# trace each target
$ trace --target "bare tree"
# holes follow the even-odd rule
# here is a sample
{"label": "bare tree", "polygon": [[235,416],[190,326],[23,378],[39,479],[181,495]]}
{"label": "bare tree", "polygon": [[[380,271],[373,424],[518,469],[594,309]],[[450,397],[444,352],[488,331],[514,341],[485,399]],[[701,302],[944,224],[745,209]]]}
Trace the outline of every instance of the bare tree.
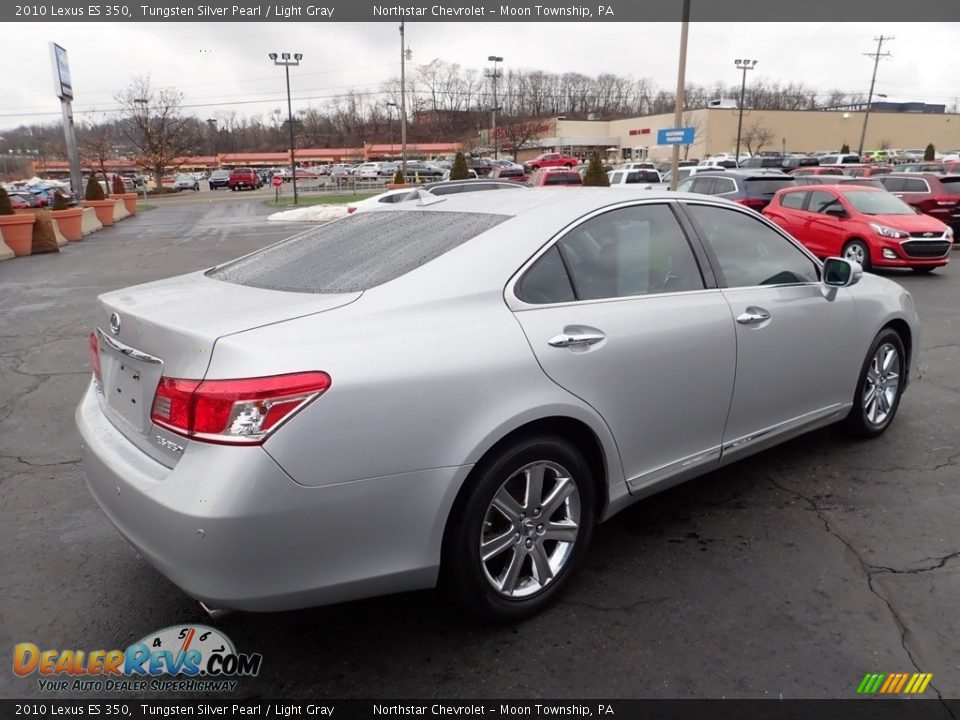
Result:
{"label": "bare tree", "polygon": [[682,126],[693,128],[693,135],[692,142],[683,146],[684,150],[682,159],[687,160],[689,155],[689,151],[691,144],[695,144],[700,139],[704,129],[702,123],[697,116],[691,111],[685,111],[682,117]]}
{"label": "bare tree", "polygon": [[194,141],[185,130],[189,119],[181,114],[182,93],[170,88],[153,89],[149,76],[141,76],[134,79],[128,87],[114,97],[121,107],[121,121],[124,134],[136,150],[136,160],[141,166],[150,168],[154,173],[158,190],[162,188],[162,178],[166,169],[170,167],[192,147]]}
{"label": "bare tree", "polygon": [[761,148],[765,145],[769,144],[774,138],[774,133],[767,127],[760,125],[759,119],[744,127],[741,136],[741,143],[746,147],[748,152],[752,155],[760,152]]}
{"label": "bare tree", "polygon": [[116,126],[108,122],[98,124],[93,124],[83,128],[79,134],[78,143],[79,147],[81,164],[95,171],[99,171],[105,182],[107,178],[107,161],[116,157],[115,147],[117,138]]}
{"label": "bare tree", "polygon": [[541,120],[528,118],[507,123],[498,127],[498,132],[507,142],[506,144],[516,161],[519,151],[531,140],[549,129],[549,125]]}

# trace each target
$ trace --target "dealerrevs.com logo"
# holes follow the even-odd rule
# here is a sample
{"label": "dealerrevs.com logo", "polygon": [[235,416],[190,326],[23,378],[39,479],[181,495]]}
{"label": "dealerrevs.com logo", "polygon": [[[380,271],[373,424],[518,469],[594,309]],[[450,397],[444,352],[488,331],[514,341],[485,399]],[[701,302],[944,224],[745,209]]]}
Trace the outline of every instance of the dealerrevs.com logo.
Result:
{"label": "dealerrevs.com logo", "polygon": [[150,634],[123,650],[42,650],[34,643],[27,642],[16,644],[13,655],[13,671],[19,677],[29,677],[37,673],[39,689],[47,692],[78,691],[123,691],[228,692],[236,689],[238,677],[254,677],[259,673],[262,660],[260,653],[246,654],[237,652],[231,640],[224,634],[214,628],[202,625],[170,626]]}

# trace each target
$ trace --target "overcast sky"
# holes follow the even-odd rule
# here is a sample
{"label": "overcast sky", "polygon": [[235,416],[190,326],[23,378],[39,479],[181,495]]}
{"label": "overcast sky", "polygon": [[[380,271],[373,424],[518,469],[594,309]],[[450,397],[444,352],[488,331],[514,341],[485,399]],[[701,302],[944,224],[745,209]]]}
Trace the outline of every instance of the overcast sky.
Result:
{"label": "overcast sky", "polygon": [[[150,73],[155,86],[174,86],[183,92],[188,111],[207,118],[224,109],[248,115],[267,114],[285,104],[284,74],[267,59],[267,52],[303,52],[303,66],[290,71],[295,108],[324,105],[323,97],[355,89],[377,89],[384,80],[399,75],[399,23],[155,23],[120,24],[88,23],[6,24],[2,33],[7,72],[0,93],[0,130],[29,122],[57,120],[61,111],[53,90],[48,41],[55,41],[68,49],[75,94],[74,109],[80,122],[100,117],[117,106],[112,97],[136,75]],[[739,81],[732,60],[744,56],[760,61],[748,78],[801,82],[817,89],[867,93],[873,61],[862,54],[875,51],[875,35],[896,36],[885,48],[893,57],[881,61],[876,90],[894,100],[915,100],[951,104],[960,97],[955,51],[960,23],[825,23],[795,24],[751,23],[713,24],[693,22],[690,31],[687,80],[698,84]],[[649,78],[666,89],[675,88],[680,24],[474,23],[407,23],[407,45],[413,50],[412,66],[438,58],[481,69],[489,54],[503,55],[507,67],[579,72],[591,75],[607,72]]]}

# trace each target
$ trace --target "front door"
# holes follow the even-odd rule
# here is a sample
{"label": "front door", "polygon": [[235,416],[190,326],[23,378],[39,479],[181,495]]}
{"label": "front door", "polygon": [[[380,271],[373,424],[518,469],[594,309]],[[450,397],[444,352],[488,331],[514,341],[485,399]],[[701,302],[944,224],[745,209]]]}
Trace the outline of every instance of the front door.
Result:
{"label": "front door", "polygon": [[819,266],[797,246],[757,216],[736,209],[690,203],[685,205],[713,256],[725,298],[731,309],[737,344],[737,363],[735,388],[723,440],[725,454],[829,417],[838,416],[852,402],[858,369],[850,364],[853,338],[848,330],[856,323],[854,299],[846,289],[825,289],[819,281]]}

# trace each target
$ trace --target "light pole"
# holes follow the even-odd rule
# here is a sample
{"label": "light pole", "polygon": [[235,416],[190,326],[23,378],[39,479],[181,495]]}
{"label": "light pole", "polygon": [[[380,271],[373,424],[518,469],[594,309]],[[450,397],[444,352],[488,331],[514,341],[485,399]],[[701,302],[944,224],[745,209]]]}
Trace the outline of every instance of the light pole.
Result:
{"label": "light pole", "polygon": [[398,108],[398,104],[395,102],[387,102],[386,107],[388,108],[390,135],[390,151],[391,159],[394,155],[395,150],[394,147],[394,120],[392,116],[393,114],[389,108]]}
{"label": "light pole", "polygon": [[491,129],[493,137],[494,159],[498,159],[498,148],[497,125],[496,121],[498,109],[497,87],[498,79],[501,75],[497,67],[497,63],[503,62],[503,57],[490,55],[487,60],[493,63],[493,70],[487,72],[487,76],[491,78],[493,97],[493,104],[491,110]]}
{"label": "light pole", "polygon": [[739,165],[740,157],[740,152],[745,93],[746,75],[748,70],[754,69],[758,61],[745,59],[735,59],[735,68],[743,71],[743,76],[739,104],[739,113],[735,160]]}
{"label": "light pole", "polygon": [[874,39],[878,41],[877,49],[875,53],[867,53],[864,55],[874,58],[874,65],[864,118],[858,150],[858,156],[862,156],[863,152],[868,122],[871,108],[879,62],[882,57],[890,57],[890,52],[885,53],[881,52],[884,42],[895,39],[896,38],[881,36]]}
{"label": "light pole", "polygon": [[[690,11],[690,0],[683,0],[682,9],[680,50],[678,67],[677,88],[675,102],[674,124],[678,129],[682,123],[682,114],[685,103],[685,74]],[[673,144],[671,150],[671,175],[670,190],[674,192],[677,188],[679,170],[679,144]]]}
{"label": "light pole", "polygon": [[402,21],[399,27],[401,43],[401,75],[400,98],[401,126],[401,168],[404,178],[406,178],[406,147],[407,139],[405,87],[405,61],[411,58],[412,54],[411,50],[405,46],[405,23]]}
{"label": "light pole", "polygon": [[300,52],[293,54],[285,52],[280,54],[279,60],[277,53],[270,53],[269,58],[278,66],[282,66],[285,68],[288,109],[289,140],[290,146],[290,163],[293,187],[293,205],[298,204],[298,196],[296,176],[295,151],[294,131],[290,87],[290,81],[289,68],[292,66],[299,66],[301,60],[303,56]]}

